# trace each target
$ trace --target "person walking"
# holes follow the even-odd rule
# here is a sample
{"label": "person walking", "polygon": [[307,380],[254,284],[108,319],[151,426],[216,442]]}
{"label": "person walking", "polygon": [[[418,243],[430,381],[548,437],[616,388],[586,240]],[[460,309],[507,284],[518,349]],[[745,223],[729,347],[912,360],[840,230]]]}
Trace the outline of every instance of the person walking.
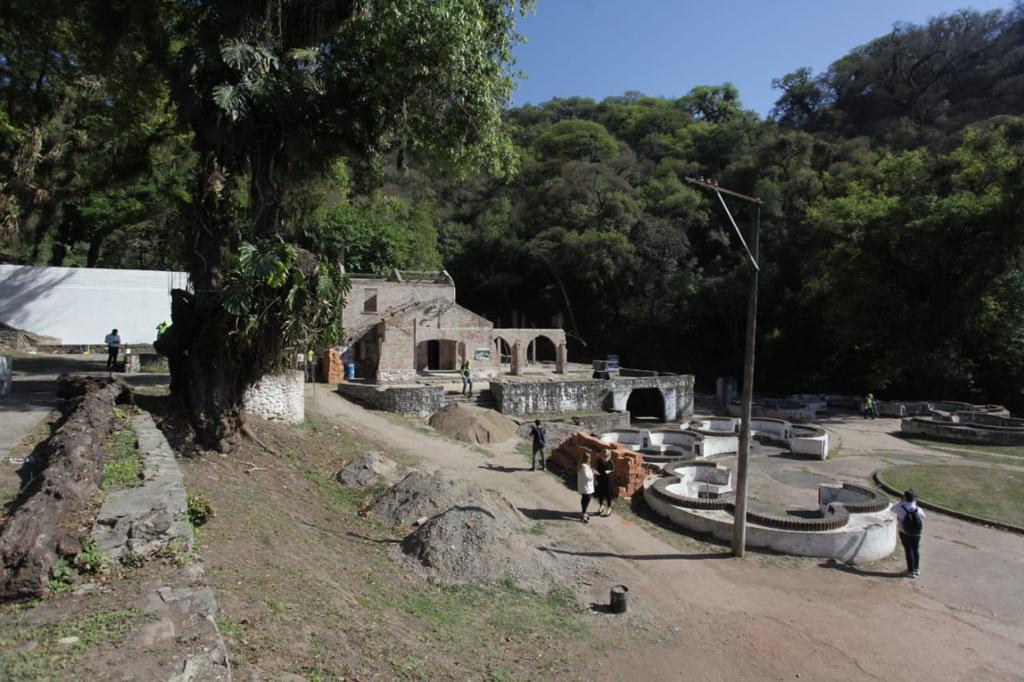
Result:
{"label": "person walking", "polygon": [[546,444],[546,431],[538,418],[530,428],[530,434],[532,441],[531,471],[536,470],[536,465],[537,455],[540,454],[540,469],[543,471],[546,467],[544,448]]}
{"label": "person walking", "polygon": [[897,517],[900,541],[904,548],[907,566],[906,576],[914,578],[918,577],[920,573],[920,544],[923,531],[923,523],[925,516],[924,510],[918,506],[916,493],[912,489],[908,489],[903,494],[902,501],[893,507]]}
{"label": "person walking", "polygon": [[471,365],[469,359],[467,358],[463,361],[460,372],[462,379],[462,394],[466,395],[468,387],[468,395],[472,396],[472,382]]}
{"label": "person walking", "polygon": [[594,472],[591,466],[591,456],[589,452],[585,452],[578,466],[577,477],[577,487],[581,497],[581,521],[584,523],[589,523],[590,518],[587,512],[592,496],[595,490],[594,479]]}
{"label": "person walking", "polygon": [[598,515],[607,517],[611,515],[612,491],[612,480],[614,469],[614,465],[611,454],[611,450],[606,448],[601,453],[595,467],[596,481],[596,495],[599,502],[599,508]]}
{"label": "person walking", "polygon": [[106,363],[106,368],[108,371],[113,370],[117,362],[121,340],[116,327],[105,338],[104,342],[107,346],[108,356]]}
{"label": "person walking", "polygon": [[864,401],[864,408],[863,415],[865,419],[874,419],[878,416],[876,403],[872,393],[868,393]]}

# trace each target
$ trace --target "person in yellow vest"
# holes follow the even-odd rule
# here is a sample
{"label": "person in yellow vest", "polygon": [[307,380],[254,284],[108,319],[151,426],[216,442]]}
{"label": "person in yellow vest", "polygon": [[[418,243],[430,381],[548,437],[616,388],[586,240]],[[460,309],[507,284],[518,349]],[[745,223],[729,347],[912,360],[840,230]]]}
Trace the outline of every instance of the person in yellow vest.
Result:
{"label": "person in yellow vest", "polygon": [[472,381],[471,364],[468,358],[463,361],[460,371],[462,379],[462,394],[466,394],[468,389],[468,394],[472,396]]}
{"label": "person in yellow vest", "polygon": [[316,355],[312,348],[307,351],[305,365],[307,382],[315,383],[315,365]]}
{"label": "person in yellow vest", "polygon": [[156,330],[158,339],[163,336],[166,332],[170,325],[169,325],[168,321],[165,320],[157,325]]}
{"label": "person in yellow vest", "polygon": [[873,394],[868,393],[864,401],[864,406],[863,415],[865,419],[873,419],[878,416],[877,407]]}

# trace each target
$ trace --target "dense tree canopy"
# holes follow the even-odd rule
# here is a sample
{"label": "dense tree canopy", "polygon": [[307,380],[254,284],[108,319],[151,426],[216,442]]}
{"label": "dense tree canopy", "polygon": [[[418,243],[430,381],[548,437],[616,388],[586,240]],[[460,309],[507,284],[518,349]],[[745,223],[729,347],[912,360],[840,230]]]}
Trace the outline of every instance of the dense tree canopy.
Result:
{"label": "dense tree canopy", "polygon": [[13,0],[0,29],[0,242],[7,258],[23,261],[131,267],[188,267],[198,294],[179,306],[176,357],[213,358],[193,373],[220,377],[214,386],[195,380],[190,400],[209,441],[225,444],[241,387],[280,362],[282,349],[338,339],[335,311],[346,286],[337,263],[362,271],[446,266],[455,277],[461,302],[507,325],[514,312],[535,325],[564,324],[576,359],[618,351],[629,364],[693,372],[701,380],[739,372],[744,324],[745,273],[735,239],[717,202],[686,184],[686,176],[706,176],[764,200],[758,386],[767,390],[824,389],[1002,401],[1021,408],[1024,346],[1024,4],[993,12],[964,11],[905,26],[855,49],[818,75],[803,67],[778,77],[779,100],[766,121],[744,108],[733,84],[699,86],[673,100],[630,92],[600,101],[574,97],[506,110],[517,3],[511,0],[159,1],[152,3]]}

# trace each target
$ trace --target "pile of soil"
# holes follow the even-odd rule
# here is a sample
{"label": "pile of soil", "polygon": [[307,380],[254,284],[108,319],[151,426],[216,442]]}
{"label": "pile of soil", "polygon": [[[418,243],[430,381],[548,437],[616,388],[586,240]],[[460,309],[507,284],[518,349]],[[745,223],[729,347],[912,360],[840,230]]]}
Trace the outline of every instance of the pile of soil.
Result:
{"label": "pile of soil", "polygon": [[513,526],[525,526],[527,520],[523,514],[497,491],[479,488],[463,481],[449,479],[439,474],[413,471],[396,484],[379,495],[368,508],[368,511],[389,524],[404,527],[411,527],[420,519],[433,516],[453,506],[466,505],[484,506],[493,514]]}
{"label": "pile of soil", "polygon": [[435,473],[413,471],[396,484],[378,496],[368,508],[369,512],[391,525],[410,527],[420,518],[432,516],[460,501],[467,500],[472,496],[469,486],[465,482],[452,480]]}
{"label": "pile of soil", "polygon": [[494,410],[453,402],[435,413],[429,420],[429,424],[444,435],[463,442],[488,444],[504,442],[516,434],[516,423]]}
{"label": "pile of soil", "polygon": [[545,592],[554,586],[571,584],[576,571],[572,562],[559,560],[552,554],[533,545],[524,534],[503,518],[501,514],[483,504],[466,503],[452,507],[433,517],[406,537],[400,544],[402,555],[417,570],[430,578],[451,584],[485,584],[510,579],[521,588]]}
{"label": "pile of soil", "polygon": [[354,459],[339,471],[336,478],[339,483],[351,487],[364,488],[383,483],[392,485],[401,479],[406,473],[405,468],[378,452],[367,452]]}

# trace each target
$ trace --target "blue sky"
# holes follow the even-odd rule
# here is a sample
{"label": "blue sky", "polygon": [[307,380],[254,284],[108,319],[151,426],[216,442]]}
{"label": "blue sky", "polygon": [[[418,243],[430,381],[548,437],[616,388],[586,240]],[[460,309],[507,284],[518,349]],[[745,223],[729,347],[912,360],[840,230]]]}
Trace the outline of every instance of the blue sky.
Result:
{"label": "blue sky", "polygon": [[806,65],[817,73],[855,47],[888,32],[895,22],[922,23],[930,17],[968,7],[983,11],[1011,6],[1009,0],[720,0],[700,3],[693,0],[536,0],[535,13],[520,21],[518,29],[529,42],[516,48],[517,69],[527,72],[513,96],[514,104],[539,103],[555,97],[588,96],[598,100],[633,89],[654,96],[678,97],[697,85],[732,81],[739,89],[744,106],[766,115],[779,94],[771,88],[771,80]]}

